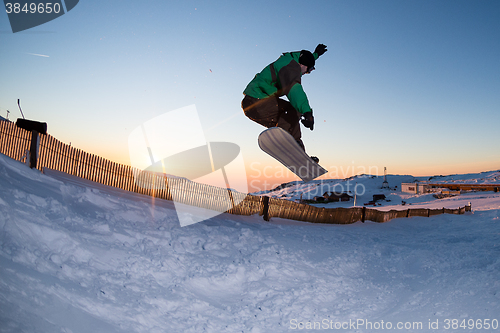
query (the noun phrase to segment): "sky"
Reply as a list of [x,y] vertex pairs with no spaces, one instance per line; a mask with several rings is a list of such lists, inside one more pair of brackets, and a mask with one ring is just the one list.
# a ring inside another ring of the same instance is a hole
[[[72,10],[54,20],[22,32],[13,33],[6,12],[0,14],[0,116],[13,120],[21,116],[16,103],[20,99],[25,118],[47,122],[49,134],[73,146],[123,164],[131,164],[129,153],[129,135],[143,124],[168,112],[195,105],[206,142],[232,142],[240,147],[250,192],[265,189],[297,178],[258,148],[257,137],[264,128],[245,117],[241,109],[242,92],[255,75],[285,52],[306,49],[313,51],[319,42],[328,46],[328,51],[318,59],[314,73],[303,76],[302,83],[315,116],[314,132],[302,127],[303,138],[308,154],[318,156],[321,164],[329,171],[323,178],[344,178],[363,173],[383,175],[385,166],[389,174],[407,174],[427,176],[500,170],[498,126],[500,122],[500,1],[307,1],[172,1],[82,0]],[[176,118],[177,128],[189,128],[190,121]],[[173,146],[184,139],[170,136]]]

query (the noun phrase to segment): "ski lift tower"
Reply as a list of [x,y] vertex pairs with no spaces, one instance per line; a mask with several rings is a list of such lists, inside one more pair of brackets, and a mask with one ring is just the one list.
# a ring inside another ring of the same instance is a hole
[[382,185],[382,189],[389,189],[389,185],[387,179],[387,174],[386,170],[387,170],[385,166],[384,169],[384,180]]

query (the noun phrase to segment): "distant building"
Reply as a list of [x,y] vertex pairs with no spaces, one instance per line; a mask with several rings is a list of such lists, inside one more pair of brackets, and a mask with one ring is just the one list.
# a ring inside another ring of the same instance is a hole
[[320,202],[324,202],[326,199],[324,197],[320,196],[316,196],[312,199],[315,201]]
[[387,200],[386,196],[383,194],[374,194],[373,196],[373,200],[369,202],[364,204],[366,206],[370,205],[375,206],[376,206],[378,201],[389,201],[391,200]]
[[405,193],[419,194],[428,193],[430,192],[430,188],[429,184],[425,183],[402,183],[401,186],[401,191]]
[[350,201],[352,198],[353,197],[346,193],[324,192],[323,197],[326,201],[331,202],[346,201]]
[[9,121],[1,116],[0,117],[0,121]]
[[383,194],[374,194],[373,197],[373,202],[382,201],[382,200],[386,200],[386,196]]

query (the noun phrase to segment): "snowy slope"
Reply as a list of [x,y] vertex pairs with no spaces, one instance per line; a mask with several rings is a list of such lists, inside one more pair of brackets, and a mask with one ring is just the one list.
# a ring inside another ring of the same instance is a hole
[[[450,332],[452,323],[446,319],[489,321],[492,326],[500,320],[500,209],[494,192],[483,193],[483,210],[467,215],[443,215],[431,218],[396,219],[384,224],[318,225],[275,219],[266,224],[259,216],[244,217],[225,214],[181,229],[172,204],[74,179],[44,175],[0,154],[0,332],[292,332],[296,331],[347,332],[399,331],[412,332]],[[478,332],[469,327],[459,332]]]

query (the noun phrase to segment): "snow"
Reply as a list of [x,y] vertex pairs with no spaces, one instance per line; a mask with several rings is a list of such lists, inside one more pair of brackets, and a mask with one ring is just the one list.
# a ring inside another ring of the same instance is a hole
[[[358,198],[361,203],[375,193],[387,193],[390,198],[381,208],[401,208],[399,200],[405,200],[413,206],[463,206],[463,201],[471,201],[474,212],[464,215],[441,215],[429,218],[396,219],[382,224],[369,222],[346,225],[319,225],[273,218],[267,223],[258,216],[247,217],[225,214],[181,228],[172,202],[158,200],[81,180],[57,172],[42,174],[0,154],[0,332],[292,332],[296,331],[347,332],[397,331],[416,332],[451,332],[454,324],[463,326],[458,331],[477,332],[477,320],[495,327],[500,319],[500,199],[497,192],[479,192],[439,201],[428,195],[410,196],[390,190],[380,191],[380,177],[358,177],[351,180],[365,186],[366,193]],[[333,181],[288,187],[281,192],[294,199],[316,186],[330,186],[341,181]],[[492,181],[499,174],[494,172],[474,177],[466,175],[450,177],[442,181]],[[392,176],[388,179],[391,186],[406,179],[415,179],[410,176]],[[350,202],[324,205],[328,207],[354,204]]]

